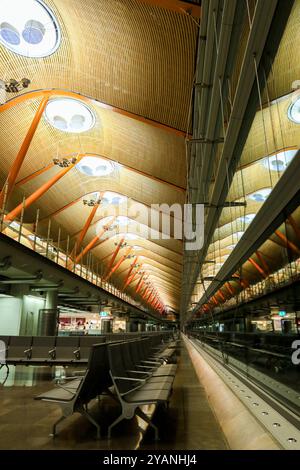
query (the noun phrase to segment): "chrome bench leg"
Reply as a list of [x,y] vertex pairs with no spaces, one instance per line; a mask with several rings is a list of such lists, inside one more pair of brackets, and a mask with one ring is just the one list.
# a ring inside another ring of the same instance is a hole
[[62,415],[54,424],[52,429],[52,433],[49,435],[54,438],[57,435],[56,430],[58,424],[66,418],[66,417]]
[[157,426],[154,425],[149,417],[139,408],[137,408],[136,411],[136,415],[137,415],[146,422],[154,429],[155,435],[155,441],[158,441],[159,439],[159,434]]

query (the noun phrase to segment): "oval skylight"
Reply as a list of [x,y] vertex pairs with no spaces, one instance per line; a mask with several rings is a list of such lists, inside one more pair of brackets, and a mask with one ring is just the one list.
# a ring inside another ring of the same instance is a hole
[[110,175],[114,171],[114,167],[111,161],[96,157],[84,157],[76,164],[76,168],[82,173],[88,176],[95,177],[101,177]]
[[9,50],[20,55],[38,58],[47,56],[53,53],[59,46],[61,37],[59,25],[53,13],[47,5],[41,0],[1,0],[0,5],[0,42]]
[[244,216],[238,218],[237,220],[243,223],[249,224],[250,223],[253,221],[256,215],[257,214],[251,213],[253,214],[248,214]]
[[79,133],[86,132],[95,126],[95,116],[91,109],[87,105],[80,101],[72,98],[57,98],[49,101],[46,107],[44,115],[47,121],[55,128],[61,131],[71,133]]
[[249,195],[248,197],[252,200],[259,203],[265,202],[272,190],[272,188],[263,188]]
[[127,197],[118,193],[107,191],[103,194],[102,203],[105,204],[119,205],[121,204],[127,201]]
[[268,169],[272,171],[283,172],[287,167],[294,157],[297,152],[297,150],[287,150],[268,157],[264,159],[263,160],[263,165]]
[[300,124],[300,97],[298,97],[298,98],[295,102],[290,105],[288,112],[288,116],[290,120],[297,124]]

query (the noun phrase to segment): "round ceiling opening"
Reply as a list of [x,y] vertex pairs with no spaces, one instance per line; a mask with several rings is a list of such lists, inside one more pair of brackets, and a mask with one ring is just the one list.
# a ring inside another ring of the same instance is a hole
[[84,103],[78,100],[70,98],[59,98],[48,101],[44,114],[47,121],[55,128],[61,131],[71,133],[79,133],[86,132],[95,126],[95,116],[91,109]]
[[13,52],[23,56],[36,58],[45,57],[51,55],[59,46],[61,37],[59,25],[53,13],[45,3],[41,0],[2,0],[0,12],[0,42],[8,49]]
[[93,177],[101,177],[110,175],[114,171],[114,167],[111,161],[96,157],[83,157],[76,165],[77,170],[85,175]]
[[272,190],[272,188],[263,188],[249,195],[248,197],[252,200],[259,203],[265,202]]
[[127,201],[127,197],[118,193],[107,191],[103,194],[102,203],[105,204],[120,205],[126,202]]
[[283,172],[288,166],[289,164],[292,160],[297,152],[297,150],[288,150],[281,152],[263,159],[263,165],[268,169],[271,171]]
[[298,98],[295,102],[290,105],[288,112],[288,116],[291,121],[297,124],[300,124],[300,97],[298,97]]

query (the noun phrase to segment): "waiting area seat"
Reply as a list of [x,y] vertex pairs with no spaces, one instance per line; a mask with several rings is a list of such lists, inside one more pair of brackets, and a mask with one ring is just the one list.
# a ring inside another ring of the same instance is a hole
[[[121,415],[108,427],[108,437],[110,440],[112,430],[118,423],[125,419],[130,419],[137,415],[151,426],[155,432],[155,440],[159,439],[158,429],[152,422],[148,415],[143,412],[142,406],[151,404],[158,405],[163,404],[167,406],[171,395],[174,378],[171,374],[166,376],[152,377],[151,372],[140,371],[136,370],[136,364],[132,363],[132,359],[130,359],[130,343],[120,344],[112,344],[108,345],[108,354],[110,369],[110,374],[114,385],[114,389],[121,406]],[[130,369],[127,367],[135,367]]]
[[88,364],[84,376],[72,379],[69,383],[61,384],[57,384],[55,388],[47,392],[41,394],[35,397],[36,400],[42,400],[47,402],[56,403],[61,407],[62,415],[59,419],[53,426],[52,436],[55,437],[57,425],[63,420],[74,413],[78,412],[85,416],[97,429],[97,437],[100,438],[100,425],[93,419],[88,410],[88,406],[89,402],[103,393],[112,383],[110,378],[107,357],[107,350],[105,344],[94,344],[90,349]]
[[[112,430],[122,419],[130,419],[137,415],[149,424],[155,430],[155,438],[158,439],[158,429],[152,422],[150,417],[144,413],[142,406],[152,404],[156,406],[161,404],[168,405],[171,394],[177,366],[173,364],[162,365],[161,361],[152,361],[145,353],[146,349],[152,352],[152,342],[151,338],[131,339],[127,341],[112,342],[90,345],[87,368],[83,376],[66,378],[64,383],[57,384],[55,388],[45,393],[38,395],[35,399],[58,404],[62,410],[62,417],[54,424],[52,435],[56,436],[56,427],[62,420],[76,412],[82,413],[96,427],[98,438],[100,434],[100,424],[88,413],[88,405],[91,400],[106,392],[114,397],[120,404],[122,409],[120,416],[108,427],[108,436],[110,440]],[[147,347],[141,349],[141,343]],[[84,347],[88,346],[84,342]],[[73,347],[74,343],[69,345]]]

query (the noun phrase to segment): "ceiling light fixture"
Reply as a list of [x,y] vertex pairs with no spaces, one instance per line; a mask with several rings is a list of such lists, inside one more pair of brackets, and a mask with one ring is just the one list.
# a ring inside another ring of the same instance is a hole
[[60,29],[56,18],[48,6],[41,0],[1,0],[0,21],[0,41],[6,48],[15,53],[27,57],[39,58],[48,56],[55,52],[59,46],[61,38]]
[[44,115],[46,119],[55,129],[69,133],[80,133],[85,132],[94,127],[96,121],[95,116],[91,109],[84,103],[78,100],[71,98],[56,98],[49,101],[46,107]]

